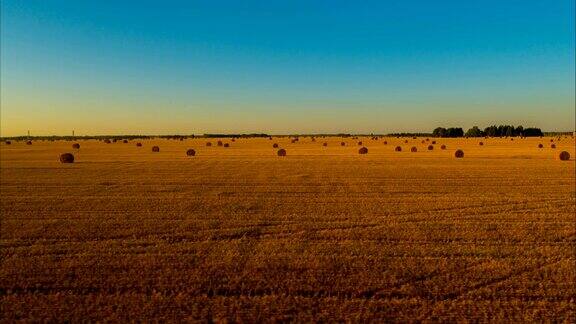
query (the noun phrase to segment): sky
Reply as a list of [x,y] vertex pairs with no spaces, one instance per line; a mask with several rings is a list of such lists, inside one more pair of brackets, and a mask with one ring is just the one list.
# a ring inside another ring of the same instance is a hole
[[541,127],[545,131],[573,131],[575,126],[575,0],[504,0],[462,1],[458,0],[336,1],[295,0],[291,1],[122,1],[6,0],[0,2],[0,136],[24,135],[29,129],[32,135],[70,135],[73,129],[77,135],[139,134],[267,133],[272,134],[429,132],[436,127],[485,127],[495,123]]

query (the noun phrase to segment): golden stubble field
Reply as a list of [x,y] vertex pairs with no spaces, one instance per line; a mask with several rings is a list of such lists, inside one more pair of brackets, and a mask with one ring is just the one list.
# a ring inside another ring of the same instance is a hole
[[[82,148],[73,151],[71,141],[0,144],[0,263],[0,321],[21,319],[38,321],[125,320],[272,321],[412,321],[416,320],[575,321],[576,279],[576,194],[574,138],[554,138],[557,148],[550,148],[550,138],[431,139],[423,145],[421,139],[371,138],[302,138],[293,144],[289,138],[221,140],[231,147],[217,147],[217,139],[141,140],[108,144],[97,141],[78,141]],[[77,162],[62,165],[57,158],[61,152],[74,152]],[[286,149],[287,157],[277,157],[273,142]],[[559,151],[569,151],[571,161],[559,161]],[[366,155],[358,154],[358,140],[370,150]],[[453,158],[457,147],[465,151],[464,159]],[[193,158],[184,154],[189,147],[197,151]],[[438,141],[431,152],[426,149],[432,140]],[[160,147],[158,154],[151,151],[153,144]],[[400,144],[403,152],[393,151]]]

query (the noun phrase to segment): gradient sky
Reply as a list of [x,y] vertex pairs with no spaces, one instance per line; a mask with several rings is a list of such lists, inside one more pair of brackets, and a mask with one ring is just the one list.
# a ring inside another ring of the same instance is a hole
[[69,135],[74,128],[77,134],[167,134],[265,132],[273,134],[337,132],[382,133],[402,131],[429,131],[438,126],[482,127],[498,123],[540,127],[544,130],[573,130],[575,126],[575,0],[535,0],[431,1],[427,0],[365,1],[126,1],[1,0],[1,136],[24,135],[28,129],[34,135]]

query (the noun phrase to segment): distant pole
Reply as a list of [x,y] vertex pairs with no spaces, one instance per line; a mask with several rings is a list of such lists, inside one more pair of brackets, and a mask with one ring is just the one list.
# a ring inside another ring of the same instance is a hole
[[72,131],[72,137],[76,136],[75,135],[75,133],[73,129]]
[[28,130],[27,133],[28,139],[30,136],[30,130]]

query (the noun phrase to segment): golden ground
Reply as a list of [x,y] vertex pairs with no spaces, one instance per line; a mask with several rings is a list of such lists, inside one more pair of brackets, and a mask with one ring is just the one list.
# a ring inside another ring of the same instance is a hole
[[[72,142],[35,141],[32,146],[21,142],[0,145],[0,320],[53,320],[164,320],[295,321],[442,320],[575,321],[576,277],[576,194],[574,138],[554,139],[558,148],[550,149],[550,138],[508,139],[440,139],[431,152],[421,138],[404,143],[404,138],[359,139],[317,138],[315,142],[301,136],[299,143],[290,143],[290,138],[222,140],[232,145],[228,148],[216,146],[217,139],[163,140],[142,140],[143,145],[80,141],[80,150],[71,149]],[[75,164],[61,164],[57,157],[64,152],[74,152]],[[287,157],[276,157],[275,141],[287,150]],[[560,161],[557,154],[564,150],[570,153],[571,161]],[[368,155],[358,155],[360,139],[369,150]],[[457,147],[465,151],[464,159],[453,158]],[[194,158],[184,155],[188,147],[197,150]],[[152,144],[160,146],[160,153],[151,153]],[[402,145],[403,152],[394,152],[395,145]],[[412,146],[418,146],[418,153],[409,152]]]

